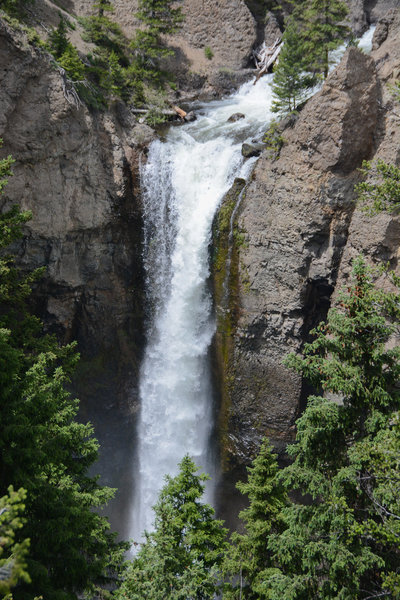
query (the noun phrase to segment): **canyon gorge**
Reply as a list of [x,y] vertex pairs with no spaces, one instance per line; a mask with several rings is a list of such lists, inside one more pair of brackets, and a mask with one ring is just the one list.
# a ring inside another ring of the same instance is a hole
[[[296,117],[288,117],[279,124],[282,145],[276,153],[265,147],[247,170],[232,164],[230,190],[220,186],[221,197],[211,230],[211,217],[208,224],[210,277],[205,276],[207,288],[212,290],[216,330],[206,345],[212,401],[210,415],[217,485],[215,501],[220,513],[232,524],[238,501],[234,487],[257,450],[264,435],[268,435],[284,464],[286,444],[293,439],[295,421],[302,409],[309,389],[299,376],[284,367],[282,361],[289,351],[299,352],[313,327],[323,320],[349,276],[352,259],[361,253],[374,265],[384,261],[397,271],[400,242],[400,222],[397,214],[382,214],[372,219],[355,204],[354,185],[360,180],[362,160],[380,159],[398,165],[400,161],[400,105],[390,89],[400,78],[400,11],[396,0],[349,0],[350,22],[355,35],[361,36],[371,24],[376,25],[370,55],[351,46],[323,85]],[[31,305],[62,343],[77,340],[81,357],[72,390],[81,400],[81,419],[92,421],[101,446],[98,466],[103,482],[120,489],[109,510],[113,526],[125,535],[132,504],[138,443],[135,432],[140,409],[139,377],[145,353],[149,307],[145,289],[143,171],[157,133],[116,100],[107,111],[97,112],[70,104],[63,93],[62,80],[46,52],[30,44],[26,34],[0,19],[0,136],[3,140],[2,156],[10,154],[15,158],[14,173],[2,198],[2,211],[15,204],[32,211],[33,218],[25,227],[23,241],[16,246],[19,265],[26,271],[45,265],[47,273],[35,288]],[[269,14],[264,22],[258,17],[256,2],[183,0],[185,22],[182,31],[168,41],[177,52],[170,62],[178,77],[175,101],[187,106],[200,99],[199,112],[253,78],[250,51],[261,40],[272,43],[280,31],[279,15]],[[89,13],[92,4],[87,0],[37,0],[33,9],[38,29],[57,25],[59,8],[72,18]],[[115,17],[128,35],[137,28],[135,0],[116,0]],[[243,120],[230,125],[231,136],[253,117],[251,105]],[[261,140],[262,133],[258,125],[246,135]],[[212,61],[203,55],[206,45],[214,51]],[[160,132],[163,145],[167,134]]]

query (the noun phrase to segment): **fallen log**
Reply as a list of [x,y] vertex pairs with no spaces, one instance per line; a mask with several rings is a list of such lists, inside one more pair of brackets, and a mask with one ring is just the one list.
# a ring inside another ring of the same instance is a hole
[[254,82],[253,85],[255,85],[258,81],[270,68],[270,67],[274,65],[279,55],[282,48],[282,44],[280,44],[275,50],[273,54],[268,59],[257,74]]
[[[178,116],[184,122],[189,115],[183,109],[173,104],[171,109],[164,109],[159,111],[161,115],[168,117],[174,117]],[[132,114],[147,114],[151,107],[147,108],[131,108]],[[188,119],[189,120],[193,120],[193,115]]]
[[182,109],[175,105],[172,105],[172,108],[181,119],[184,120],[187,115],[187,113]]
[[[134,114],[146,114],[149,112],[150,108],[144,109],[131,108],[130,111]],[[175,111],[166,109],[167,110],[161,110],[160,113],[161,114],[165,116],[176,116],[176,112]]]
[[276,61],[278,57],[282,47],[282,38],[278,37],[272,46],[266,48],[265,41],[257,50],[253,51],[253,57],[255,62],[256,68],[258,71],[254,84],[255,85],[262,75],[266,73]]

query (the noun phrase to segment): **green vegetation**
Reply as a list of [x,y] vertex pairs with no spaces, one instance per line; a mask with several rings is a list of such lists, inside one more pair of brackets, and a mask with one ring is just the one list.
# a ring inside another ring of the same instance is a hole
[[282,136],[282,132],[279,124],[276,120],[272,120],[270,123],[268,128],[263,137],[263,141],[266,145],[266,149],[268,150],[270,159],[275,160],[279,157],[282,148],[285,142],[285,138]]
[[25,507],[24,502],[26,498],[26,491],[23,489],[16,491],[10,486],[6,495],[0,498],[0,570],[1,574],[0,585],[0,596],[6,600],[12,599],[11,591],[19,582],[23,581],[28,584],[31,581],[26,568],[26,558],[29,548],[29,539],[22,540],[19,544],[15,540],[17,531],[23,527],[24,521],[23,515]]
[[258,586],[265,580],[265,570],[271,565],[271,553],[268,547],[268,537],[273,533],[279,532],[283,525],[281,512],[288,502],[286,494],[278,478],[278,465],[268,441],[264,440],[259,452],[253,463],[252,467],[248,468],[248,482],[238,482],[237,486],[241,493],[247,495],[249,502],[249,507],[239,513],[239,517],[245,524],[245,534],[233,533],[231,537],[231,547],[225,556],[223,571],[229,581],[225,582],[223,598],[228,600],[239,598],[254,600],[260,598]]
[[[60,347],[52,336],[43,334],[41,321],[30,314],[27,305],[32,286],[43,273],[42,269],[23,276],[15,266],[13,256],[6,254],[7,247],[21,238],[21,227],[30,219],[30,214],[14,208],[0,215],[0,304],[0,360],[1,364],[0,415],[2,430],[0,441],[0,496],[10,495],[3,503],[12,505],[17,512],[7,526],[7,510],[0,525],[6,527],[7,544],[13,548],[12,569],[9,586],[13,585],[16,576],[20,581],[13,593],[16,600],[42,595],[47,600],[71,600],[84,591],[92,592],[116,580],[121,567],[124,545],[117,544],[106,519],[92,509],[104,507],[115,491],[98,485],[97,478],[88,475],[88,470],[97,458],[98,445],[90,425],[77,423],[78,400],[72,400],[66,389],[78,357],[74,345]],[[7,177],[11,175],[12,158],[0,160],[0,190],[4,188]],[[25,488],[26,493],[13,494],[10,485],[15,489]],[[22,521],[19,517],[22,500],[25,506]],[[29,554],[26,553],[30,538]]]
[[209,60],[211,60],[213,58],[214,54],[210,46],[206,46],[204,49],[204,53],[206,58]]
[[117,595],[118,599],[143,600],[186,600],[190,598],[213,599],[219,588],[218,576],[223,552],[226,547],[226,532],[221,522],[214,519],[214,510],[208,505],[201,502],[204,489],[203,482],[209,477],[196,474],[197,467],[189,457],[185,456],[179,466],[180,472],[175,478],[168,477],[154,508],[155,518],[155,530],[151,533],[146,533],[146,540],[142,545],[137,555],[128,567],[124,582]]
[[[354,262],[352,283],[340,297],[340,307],[329,312],[327,321],[314,330],[315,341],[305,345],[303,356],[290,355],[286,363],[307,378],[317,390],[335,396],[310,396],[306,409],[298,421],[296,443],[288,448],[293,462],[279,474],[267,444],[263,444],[260,454],[249,473],[248,482],[238,487],[249,496],[250,506],[241,515],[247,527],[243,535],[234,534],[232,550],[225,564],[234,584],[228,585],[223,598],[245,598],[282,600],[390,597],[399,598],[400,579],[397,571],[400,557],[399,531],[400,507],[398,488],[400,481],[400,447],[399,424],[400,392],[396,384],[400,375],[400,349],[387,343],[398,330],[400,312],[399,293],[374,288],[371,271],[360,257]],[[294,493],[308,501],[287,501],[286,493]]]
[[283,39],[284,45],[279,58],[279,63],[276,68],[273,89],[274,97],[273,110],[281,114],[285,114],[294,110],[304,101],[312,88],[321,77],[326,78],[329,70],[329,52],[337,48],[350,33],[349,29],[343,22],[348,12],[347,4],[341,0],[303,0],[295,3],[292,15],[288,18]]
[[384,211],[395,211],[400,205],[400,168],[394,165],[390,165],[379,159],[376,163],[365,161],[363,163],[362,173],[369,179],[356,185],[355,189],[358,195],[358,200],[362,204],[365,211],[372,216]]

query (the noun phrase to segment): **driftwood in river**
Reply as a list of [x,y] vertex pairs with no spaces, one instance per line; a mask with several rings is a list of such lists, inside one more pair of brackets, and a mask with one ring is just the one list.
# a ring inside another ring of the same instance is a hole
[[[159,110],[160,114],[166,117],[179,117],[182,122],[188,122],[194,120],[196,118],[193,112],[188,113],[179,107],[175,105],[171,105],[171,109],[167,109]],[[141,114],[145,115],[149,112],[149,108],[130,108],[132,114],[136,114],[140,115]]]
[[257,50],[253,50],[253,56],[255,63],[257,71],[258,70],[254,84],[255,85],[262,75],[263,75],[269,71],[270,67],[272,67],[276,61],[278,57],[282,47],[282,38],[278,37],[272,46],[268,47],[263,43]]

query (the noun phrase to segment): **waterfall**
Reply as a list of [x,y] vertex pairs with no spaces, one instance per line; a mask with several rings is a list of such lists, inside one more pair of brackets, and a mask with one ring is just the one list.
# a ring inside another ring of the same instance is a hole
[[[176,475],[177,464],[187,452],[205,472],[213,474],[213,464],[209,457],[210,437],[212,429],[212,394],[208,353],[214,330],[211,297],[206,283],[209,276],[208,255],[212,221],[217,207],[236,176],[246,177],[255,159],[244,161],[241,153],[242,142],[260,136],[269,119],[271,99],[269,75],[256,85],[246,84],[232,97],[197,107],[198,118],[195,122],[170,129],[164,141],[157,140],[151,144],[147,161],[141,171],[144,218],[144,262],[146,274],[146,302],[148,315],[147,344],[140,374],[141,410],[138,427],[138,467],[135,477],[136,494],[131,534],[138,541],[144,529],[150,530],[152,526],[152,509],[166,474]],[[246,117],[234,123],[227,121],[234,112],[242,112]],[[212,488],[208,492],[208,500],[212,501]]]
[[[135,475],[135,496],[130,534],[138,542],[144,530],[152,530],[152,510],[166,474],[176,475],[178,463],[187,452],[198,466],[212,475],[214,470],[209,451],[212,428],[212,394],[208,352],[214,331],[211,298],[206,284],[209,275],[208,254],[213,216],[221,200],[230,187],[235,177],[247,177],[256,159],[243,160],[241,148],[243,141],[260,140],[271,118],[271,75],[266,75],[254,87],[252,82],[246,83],[231,97],[195,107],[199,118],[194,122],[170,128],[164,140],[154,141],[150,146],[148,159],[141,172],[144,218],[144,262],[146,274],[147,344],[140,374],[140,390],[141,410],[138,426],[138,463]],[[246,116],[235,122],[228,122],[228,118],[238,111]],[[345,48],[341,48],[334,57],[338,61]],[[212,487],[209,487],[207,500],[212,502]]]

